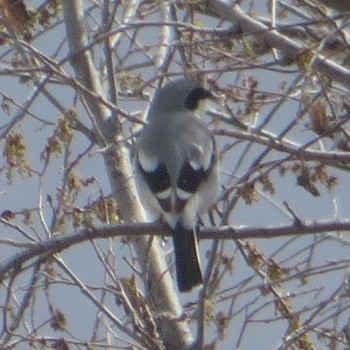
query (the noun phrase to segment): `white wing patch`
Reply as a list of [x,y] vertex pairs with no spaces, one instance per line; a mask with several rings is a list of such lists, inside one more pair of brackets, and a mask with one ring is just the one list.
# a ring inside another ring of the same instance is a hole
[[156,196],[158,196],[156,197],[162,200],[170,198],[170,197],[172,193],[172,189],[170,188],[169,188],[165,190],[160,192],[157,192]]
[[203,145],[200,145],[193,143],[189,159],[189,162],[192,168],[196,171],[197,171],[202,168],[204,169],[202,170],[207,170],[210,166],[211,162],[213,147],[212,149],[212,144],[210,141],[210,147],[206,147],[206,149],[204,149]]
[[188,200],[193,194],[191,193],[178,188],[176,190],[177,197],[181,199],[182,200]]
[[148,155],[140,150],[138,150],[138,162],[145,172],[154,172],[157,168],[159,164],[159,160],[158,157],[154,156]]

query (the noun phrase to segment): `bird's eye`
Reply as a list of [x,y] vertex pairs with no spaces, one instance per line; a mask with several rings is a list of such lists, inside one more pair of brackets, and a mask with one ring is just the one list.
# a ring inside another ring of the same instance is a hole
[[204,100],[212,97],[212,95],[209,91],[204,89],[200,87],[196,87],[198,88],[193,89],[186,99],[185,102],[185,108],[191,111],[192,111],[196,110],[201,100]]

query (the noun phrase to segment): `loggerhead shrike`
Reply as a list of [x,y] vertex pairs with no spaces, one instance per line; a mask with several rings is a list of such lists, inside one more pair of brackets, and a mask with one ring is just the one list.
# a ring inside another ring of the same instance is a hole
[[155,217],[161,218],[167,222],[173,232],[173,239],[178,287],[180,292],[189,292],[193,287],[203,283],[195,230],[199,216],[207,212],[216,200],[219,190],[219,166],[216,143],[213,134],[201,120],[196,116],[195,112],[203,100],[213,97],[211,93],[203,88],[194,80],[187,78],[182,78],[168,83],[156,92],[150,107],[148,115],[148,123],[144,128],[136,147],[136,162],[135,177],[140,198],[146,210]]

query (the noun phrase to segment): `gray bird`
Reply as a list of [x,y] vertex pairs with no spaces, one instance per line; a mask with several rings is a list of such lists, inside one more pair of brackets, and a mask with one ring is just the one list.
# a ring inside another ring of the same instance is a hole
[[168,83],[156,92],[150,107],[148,115],[148,123],[144,128],[136,147],[136,156],[135,177],[140,198],[145,208],[153,217],[165,220],[173,232],[173,239],[178,287],[180,292],[187,292],[203,282],[195,230],[199,216],[205,214],[216,200],[219,190],[219,166],[216,143],[213,134],[195,113],[202,101],[213,97],[211,93],[203,88],[194,80],[186,78],[182,78]]

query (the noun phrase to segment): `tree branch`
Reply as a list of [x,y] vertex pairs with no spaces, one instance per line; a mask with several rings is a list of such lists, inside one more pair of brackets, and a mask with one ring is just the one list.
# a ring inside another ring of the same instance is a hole
[[[136,237],[151,235],[160,235],[170,237],[171,233],[170,229],[162,224],[146,223],[122,223],[124,224],[102,226],[98,228],[90,228],[82,229],[77,233],[43,242],[36,243],[31,247],[16,255],[0,266],[0,280],[4,279],[7,273],[17,268],[30,260],[39,256],[47,256],[58,253],[75,245],[95,239],[102,239],[119,236]],[[198,234],[198,239],[223,239],[227,240],[238,239],[258,238],[265,239],[277,238],[287,236],[325,233],[329,232],[350,231],[350,219],[340,219],[342,220],[330,219],[319,221],[305,221],[295,223],[272,226],[253,228],[242,226],[225,226],[214,228],[202,228]]]
[[[277,29],[272,29],[266,25],[243,12],[237,4],[233,6],[229,2],[225,2],[221,0],[214,0],[212,1],[206,1],[207,11],[218,16],[223,20],[232,21],[242,29],[244,33],[255,35],[259,35],[259,40],[265,40],[268,44],[282,52],[287,57],[295,59],[297,55],[301,54],[305,51],[311,49],[304,44],[300,44],[279,33]],[[342,84],[346,87],[350,89],[350,71],[337,64],[331,60],[326,58],[322,55],[315,53],[315,57],[313,59],[313,64],[319,71],[330,79]]]
[[[149,294],[153,312],[166,315],[158,324],[163,342],[167,349],[186,349],[190,347],[192,342],[192,337],[186,320],[179,320],[182,311],[178,297],[169,274],[164,273],[167,269],[163,254],[160,254],[158,240],[145,236],[132,239],[133,246],[137,254],[146,292]],[[129,150],[122,140],[126,139],[122,132],[123,126],[120,116],[114,119],[117,126],[118,133],[116,134],[105,121],[107,116],[105,107],[98,103],[95,99],[91,99],[88,95],[84,95],[90,110],[95,117],[97,126],[101,130],[97,130],[96,134],[100,132],[108,143],[114,143],[114,147],[110,147],[103,153],[106,169],[113,194],[118,206],[120,215],[124,221],[133,222],[145,221],[145,215],[137,196],[135,184],[132,179],[133,171],[131,166]],[[82,2],[78,0],[72,1],[65,0],[63,5],[68,41],[71,53],[76,53],[70,61],[77,76],[86,88],[96,93],[100,93],[102,89],[100,85],[90,51],[81,50],[87,44],[87,38],[82,21]]]

